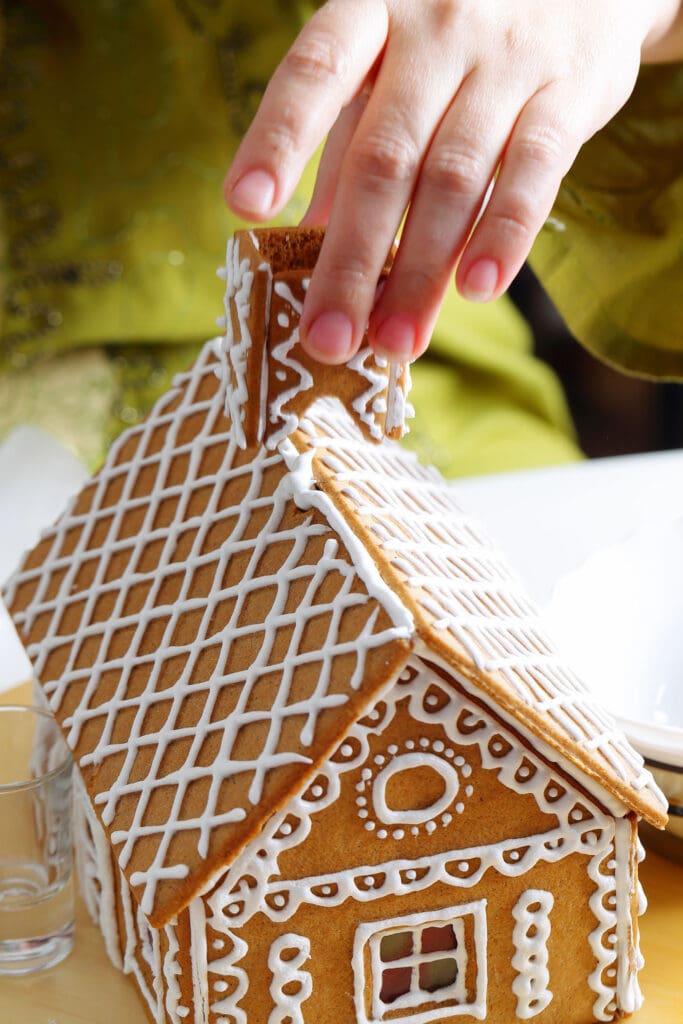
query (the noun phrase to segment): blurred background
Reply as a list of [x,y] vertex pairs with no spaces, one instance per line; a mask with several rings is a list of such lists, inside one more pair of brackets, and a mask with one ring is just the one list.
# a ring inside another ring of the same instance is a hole
[[599,361],[572,337],[554,305],[529,267],[525,265],[510,288],[510,296],[532,327],[537,355],[554,368],[560,378],[566,393],[583,451],[590,458],[683,448],[683,385],[679,383],[656,382],[628,376]]

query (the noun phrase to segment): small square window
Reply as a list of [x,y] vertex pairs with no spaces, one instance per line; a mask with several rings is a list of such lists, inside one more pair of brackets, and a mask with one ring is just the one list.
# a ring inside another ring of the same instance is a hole
[[407,931],[395,932],[382,936],[380,943],[380,959],[384,964],[412,954],[413,950],[413,936],[411,932]]
[[462,1014],[484,1017],[486,1004],[485,920],[485,901],[480,900],[457,907],[358,926],[355,940],[356,1004],[359,1024],[379,1024],[410,1019],[411,1024],[426,1023]]
[[457,948],[457,941],[452,924],[441,926],[428,926],[422,931],[421,938],[421,952],[426,953],[438,951],[452,950]]

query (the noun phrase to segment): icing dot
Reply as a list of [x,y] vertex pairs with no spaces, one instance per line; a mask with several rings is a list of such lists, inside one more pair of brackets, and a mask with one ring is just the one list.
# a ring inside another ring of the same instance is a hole
[[606,972],[606,976],[610,978],[612,978],[616,977],[617,971],[613,968],[609,968]]
[[322,886],[320,891],[323,896],[330,896],[332,893],[332,887],[329,885],[326,885]]
[[275,372],[275,376],[280,382],[284,382],[286,379],[286,374],[283,370],[278,370]]
[[434,832],[437,826],[436,825],[434,821],[428,821],[425,826],[425,830],[430,834]]
[[438,753],[443,752],[445,744],[440,740],[436,740],[433,744],[433,750]]
[[368,810],[364,808],[360,808],[357,813],[360,818],[364,818],[368,817]]
[[374,889],[375,884],[375,880],[373,876],[366,876],[364,879],[364,884],[368,886],[369,887],[373,887]]
[[356,804],[359,806],[365,806],[367,802],[367,800],[365,796],[360,796],[356,798]]
[[398,746],[394,744],[393,744],[388,747],[388,753],[391,755],[395,755],[398,751]]
[[364,768],[361,772],[361,778],[365,780],[369,780],[372,776],[372,773],[370,769],[366,768]]
[[469,862],[463,861],[462,861],[458,863],[458,868],[461,872],[465,872],[469,870]]
[[429,748],[430,744],[429,740],[425,737],[421,737],[419,742],[421,747],[424,749]]
[[346,743],[341,745],[340,751],[341,755],[345,757],[350,757],[353,753],[353,747],[349,744]]
[[503,744],[500,740],[492,741],[490,748],[492,752],[497,753],[501,753],[505,749]]
[[[182,1006],[178,1006],[176,1012],[179,1017],[184,1018],[189,1015],[189,1008]],[[222,1018],[217,1021],[217,1024],[229,1024],[225,1018]]]
[[286,900],[283,894],[276,894],[273,899],[274,906],[282,908],[286,905]]
[[228,913],[233,916],[234,916],[240,913],[240,905],[236,903],[228,905]]
[[385,760],[385,758],[381,755],[376,755],[374,759],[375,764],[380,765],[384,764]]
[[465,792],[466,796],[471,797],[474,791],[472,786],[473,785],[469,784],[465,787]]
[[284,327],[289,326],[290,320],[286,313],[281,312],[278,314],[277,321],[279,326]]
[[452,815],[447,813],[446,813],[442,815],[441,819],[442,825],[446,826],[451,823],[452,819]]
[[417,876],[417,872],[413,869],[405,870],[405,879],[410,882],[415,880]]
[[419,828],[416,826],[412,826],[410,830],[412,836],[419,836]]
[[526,779],[530,776],[531,772],[530,768],[526,765],[522,765],[518,771],[518,777],[521,779]]
[[307,278],[303,278],[301,283],[304,291],[308,289],[310,282],[310,278],[306,277]]
[[213,987],[216,992],[225,992],[228,987],[228,983],[224,980],[220,979],[214,982]]
[[582,819],[583,815],[581,811],[577,809],[574,809],[570,812],[569,817],[570,821],[577,821]]
[[383,839],[387,838],[388,832],[384,829],[379,829],[376,834],[379,839]]
[[363,793],[365,789],[365,784],[362,780],[361,782],[357,783],[355,787],[356,791],[360,793]]
[[403,839],[405,834],[403,829],[395,829],[392,833],[393,838],[397,840]]
[[[607,863],[608,870],[613,871],[616,869],[616,862],[612,857]],[[593,839],[593,841],[597,841],[594,833],[588,833]]]
[[607,936],[607,940],[610,945],[615,945],[617,941],[617,937],[614,933]]
[[472,767],[467,764],[463,764],[461,771],[462,775],[466,778],[471,776],[472,772]]
[[[455,758],[455,753],[453,749],[449,747],[445,751],[446,756],[451,759]],[[464,764],[464,758],[458,757],[455,761],[456,765],[460,765]]]
[[375,823],[371,821],[366,821],[364,825],[365,829],[370,832],[374,831],[375,827]]
[[212,947],[216,950],[221,950],[224,948],[225,944],[224,940],[220,939],[213,940]]
[[281,835],[287,836],[291,834],[293,830],[291,823],[285,822],[281,825],[280,830]]
[[511,850],[513,851],[510,851],[508,856],[511,861],[517,861],[520,859],[520,855],[519,851],[515,850]]
[[324,791],[322,786],[318,785],[314,785],[311,789],[311,795],[315,798],[319,798],[323,795]]
[[415,747],[415,742],[412,740],[408,740],[405,745],[407,750],[413,750]]
[[460,802],[459,802],[455,804],[455,809],[458,814],[464,813],[463,812],[465,808],[464,803]]
[[433,707],[439,704],[439,700],[438,696],[434,694],[431,694],[426,696],[425,702],[428,706]]
[[547,795],[549,799],[556,799],[559,795],[559,790],[555,787],[549,787],[547,791]]

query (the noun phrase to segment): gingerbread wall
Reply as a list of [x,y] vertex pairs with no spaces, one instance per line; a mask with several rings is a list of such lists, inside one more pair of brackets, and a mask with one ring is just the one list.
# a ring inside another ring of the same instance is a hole
[[[205,899],[212,941],[221,944],[220,968],[209,953],[210,1006],[221,1008],[208,1016],[212,1024],[277,1021],[479,1019],[507,1022],[521,1014],[551,1022],[593,1021],[597,1004],[608,1008],[612,995],[613,924],[608,912],[613,889],[613,822],[559,771],[552,770],[524,742],[434,672],[412,668],[338,748],[329,771],[318,776],[263,841],[250,868],[235,885],[235,872]],[[397,965],[381,961],[374,932],[399,934],[397,941],[414,945]],[[446,969],[445,981],[428,976],[435,959]],[[325,804],[325,789],[340,793],[315,812],[306,814],[306,805]],[[457,956],[443,942],[465,947]]]

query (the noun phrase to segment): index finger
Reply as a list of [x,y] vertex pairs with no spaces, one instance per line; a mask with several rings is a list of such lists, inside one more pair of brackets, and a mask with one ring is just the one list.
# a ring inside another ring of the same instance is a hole
[[238,150],[225,181],[224,190],[227,203],[239,215],[258,220],[267,219],[278,211],[292,195],[307,162],[336,120],[341,110],[360,90],[384,46],[388,30],[387,10],[382,0],[330,0],[310,20],[299,35],[270,80],[256,115]]

